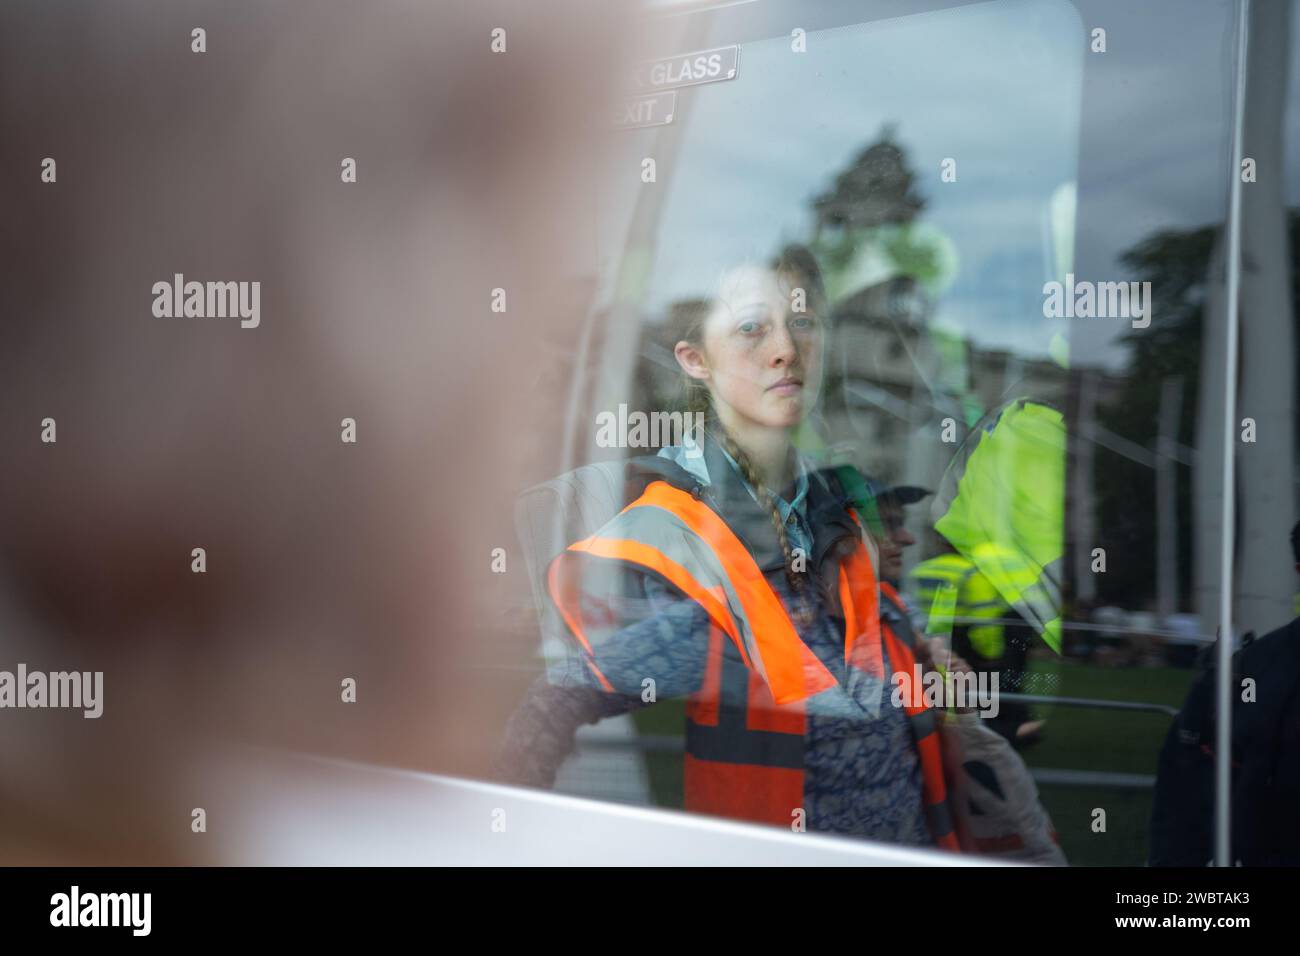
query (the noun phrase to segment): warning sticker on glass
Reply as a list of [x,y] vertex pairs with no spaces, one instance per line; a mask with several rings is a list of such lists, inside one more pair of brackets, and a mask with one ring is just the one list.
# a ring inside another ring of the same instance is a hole
[[706,83],[730,80],[736,78],[738,66],[739,45],[725,47],[657,59],[640,64],[636,69],[635,80],[637,88],[643,90],[664,90]]
[[668,91],[654,95],[637,97],[624,101],[618,106],[615,116],[615,127],[622,129],[630,129],[666,125],[672,122],[676,106],[676,92]]

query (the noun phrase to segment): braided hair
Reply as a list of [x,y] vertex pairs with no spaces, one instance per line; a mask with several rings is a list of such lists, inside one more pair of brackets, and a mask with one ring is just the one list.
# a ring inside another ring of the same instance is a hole
[[[802,570],[796,570],[795,556],[774,492],[766,486],[747,454],[742,450],[717,416],[707,386],[686,375],[684,381],[686,410],[690,415],[701,414],[708,434],[713,437],[736,463],[743,477],[754,490],[760,504],[767,510],[783,554],[786,578],[800,605],[801,616],[806,621],[810,615],[810,589],[806,561]],[[801,281],[811,301],[819,301],[825,296],[820,270],[811,252],[803,245],[791,245],[784,248],[770,263],[770,267],[781,276]],[[704,325],[714,304],[707,300],[690,300],[673,310],[674,341],[684,341],[697,348],[702,348]]]

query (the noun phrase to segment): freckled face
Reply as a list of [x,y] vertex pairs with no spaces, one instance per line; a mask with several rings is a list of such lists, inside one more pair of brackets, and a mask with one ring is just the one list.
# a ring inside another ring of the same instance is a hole
[[798,425],[816,403],[820,380],[824,331],[809,289],[803,288],[803,302],[798,302],[795,294],[801,280],[780,275],[769,269],[753,267],[736,270],[724,278],[719,298],[703,327],[703,344],[711,391],[721,414],[758,426],[778,428]]

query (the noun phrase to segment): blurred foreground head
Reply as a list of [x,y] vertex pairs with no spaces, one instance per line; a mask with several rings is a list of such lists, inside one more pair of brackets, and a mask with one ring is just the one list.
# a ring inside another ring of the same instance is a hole
[[[523,652],[534,637],[499,611],[525,602],[527,577],[515,548],[510,505],[523,484],[546,476],[564,397],[537,392],[549,341],[570,339],[585,307],[581,280],[590,275],[593,144],[623,30],[619,4],[587,2],[437,4],[298,2],[253,5],[123,2],[78,10],[21,0],[0,8],[0,155],[5,184],[4,348],[0,353],[0,670],[104,671],[103,717],[87,720],[77,710],[0,710],[0,863],[201,861],[207,852],[190,834],[190,808],[205,805],[188,776],[218,738],[338,754],[380,763],[473,774],[485,767],[514,693],[489,677],[504,644]],[[259,324],[246,329],[237,318],[156,317],[152,287],[180,273],[186,282],[260,282]],[[493,574],[493,548],[505,549],[508,573]],[[356,704],[340,700],[344,679],[356,680]],[[45,158],[55,159],[56,181],[41,182]],[[57,441],[42,442],[43,420],[54,419]],[[192,570],[194,548],[205,549],[206,572]],[[356,182],[343,182],[344,160],[356,160]],[[495,28],[504,30],[505,53],[491,49]],[[493,312],[494,289],[504,290],[505,312]],[[355,442],[344,442],[344,419],[355,420]]]

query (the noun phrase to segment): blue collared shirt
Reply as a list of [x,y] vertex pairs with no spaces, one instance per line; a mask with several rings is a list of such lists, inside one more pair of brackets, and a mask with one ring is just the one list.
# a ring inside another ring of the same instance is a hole
[[[806,504],[809,483],[807,466],[802,455],[795,453],[796,467],[795,490],[793,500],[788,502],[778,494],[772,492],[792,547],[799,547],[806,556],[811,553],[811,530],[807,521]],[[712,483],[702,454],[688,455],[685,445],[664,447],[658,454],[674,462],[707,486]],[[746,489],[755,502],[762,505],[755,489],[744,477],[736,461],[725,450],[720,448],[723,454],[736,471]]]

